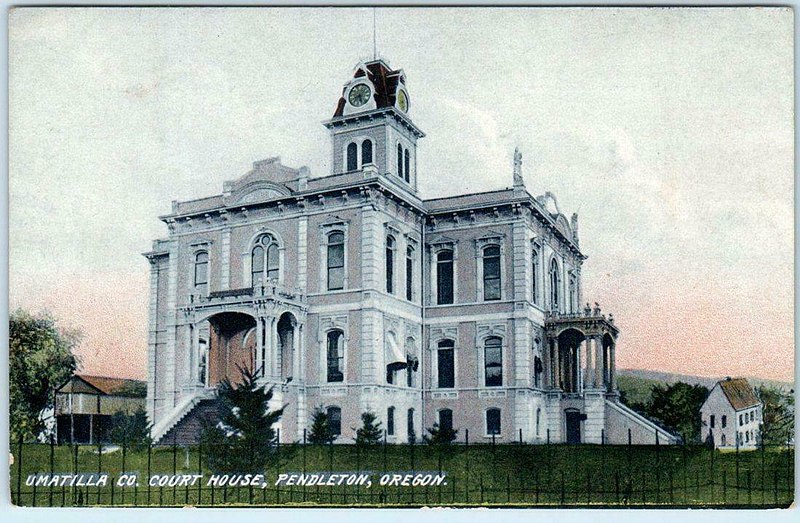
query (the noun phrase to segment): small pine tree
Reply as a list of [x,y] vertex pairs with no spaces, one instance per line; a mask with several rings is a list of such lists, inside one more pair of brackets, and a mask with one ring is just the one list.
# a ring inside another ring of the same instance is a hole
[[356,430],[356,436],[355,441],[357,445],[364,446],[375,445],[380,443],[382,439],[382,431],[380,422],[376,422],[377,416],[371,412],[365,412],[361,414],[362,427]]
[[121,411],[117,411],[112,417],[110,436],[110,441],[118,445],[123,445],[134,451],[138,451],[147,447],[151,442],[150,433],[151,427],[144,409],[140,407],[131,415],[127,414]]
[[433,445],[448,445],[455,441],[458,431],[453,429],[450,427],[440,427],[438,423],[434,423],[432,427],[426,429],[428,433],[427,435],[423,435],[423,441],[428,444]]
[[209,468],[216,472],[259,473],[266,469],[276,458],[276,432],[272,426],[281,419],[284,409],[269,410],[269,403],[273,395],[272,388],[265,390],[263,385],[257,384],[255,374],[247,368],[239,368],[242,375],[242,382],[235,388],[228,379],[222,380],[217,391],[220,415],[218,424],[206,426],[201,437],[202,443],[207,456]]
[[307,438],[307,442],[311,444],[318,444],[322,445],[331,443],[336,437],[332,433],[327,413],[321,406],[317,406],[312,413],[312,423]]

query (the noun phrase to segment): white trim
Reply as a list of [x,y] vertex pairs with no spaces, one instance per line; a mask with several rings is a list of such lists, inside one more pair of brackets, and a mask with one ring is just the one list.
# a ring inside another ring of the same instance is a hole
[[[247,248],[242,254],[243,260],[242,267],[243,265],[243,287],[253,287],[255,283],[252,280],[252,252],[255,247],[255,242],[263,235],[271,235],[278,247],[278,273],[277,284],[283,284],[285,272],[284,262],[285,254],[285,243],[277,232],[266,226],[260,226],[256,233],[252,235],[246,244]],[[265,247],[264,252],[264,273],[266,276],[267,270],[267,250]],[[267,284],[266,280],[263,284]]]
[[[319,295],[335,292],[341,292],[349,290],[348,265],[348,260],[349,222],[345,221],[339,221],[331,223],[321,224],[318,226],[319,236],[319,260],[321,261],[319,271]],[[328,237],[335,232],[340,232],[344,235],[343,242],[343,289],[328,290]]]
[[488,414],[489,410],[497,410],[500,414],[500,433],[494,434],[495,439],[501,438],[503,433],[502,412],[502,408],[498,407],[491,406],[484,409],[483,422],[483,429],[484,427],[483,435],[484,437],[491,438],[493,435],[488,433]]

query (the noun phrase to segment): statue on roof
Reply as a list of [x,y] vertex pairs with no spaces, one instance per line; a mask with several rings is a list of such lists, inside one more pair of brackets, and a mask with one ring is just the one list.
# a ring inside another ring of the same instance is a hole
[[513,170],[513,183],[514,187],[524,187],[524,181],[522,177],[522,155],[517,146],[514,151]]

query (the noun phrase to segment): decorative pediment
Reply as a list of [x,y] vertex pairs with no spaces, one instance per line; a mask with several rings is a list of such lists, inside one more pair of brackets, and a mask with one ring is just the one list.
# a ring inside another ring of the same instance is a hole
[[478,345],[480,345],[480,341],[491,336],[497,336],[503,338],[505,338],[507,330],[507,325],[503,322],[495,322],[491,323],[482,323],[477,325],[476,336],[479,342]]
[[258,203],[276,198],[289,196],[292,192],[284,186],[268,182],[253,182],[244,186],[231,195],[231,204],[241,204]]

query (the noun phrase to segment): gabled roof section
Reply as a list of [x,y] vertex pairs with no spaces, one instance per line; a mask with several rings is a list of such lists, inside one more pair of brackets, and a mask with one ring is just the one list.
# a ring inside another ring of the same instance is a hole
[[91,392],[84,387],[80,387],[80,382],[89,386],[97,393],[108,395],[132,397],[146,397],[146,383],[143,381],[130,379],[82,374],[77,374],[56,390],[59,392]]
[[[379,109],[395,106],[397,88],[399,84],[405,84],[405,73],[401,70],[393,70],[382,60],[379,59],[361,64],[357,67],[352,78],[360,78],[366,76],[375,88],[374,99],[378,110]],[[344,89],[342,95],[339,100],[333,118],[343,116],[344,105],[345,107]]]
[[735,410],[740,410],[746,408],[755,406],[760,404],[760,401],[756,395],[753,388],[745,378],[728,378],[718,382],[722,390],[729,402]]

